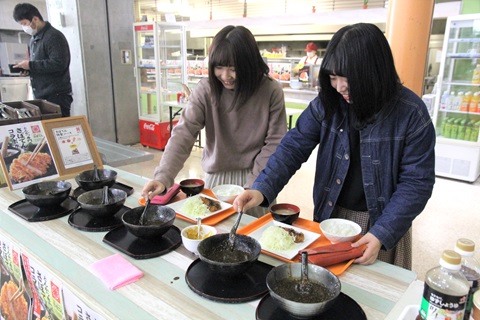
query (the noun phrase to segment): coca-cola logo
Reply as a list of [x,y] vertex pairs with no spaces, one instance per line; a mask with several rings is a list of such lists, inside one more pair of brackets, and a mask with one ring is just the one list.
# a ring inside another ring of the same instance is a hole
[[145,130],[154,131],[155,131],[155,125],[153,124],[144,123],[143,127]]

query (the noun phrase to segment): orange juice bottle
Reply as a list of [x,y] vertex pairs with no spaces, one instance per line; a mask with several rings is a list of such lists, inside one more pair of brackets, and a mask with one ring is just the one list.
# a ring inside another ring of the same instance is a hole
[[470,101],[468,111],[471,112],[479,112],[479,106],[478,106],[480,99],[480,91],[478,91],[474,93]]
[[469,108],[469,104],[471,99],[472,93],[469,91],[465,93],[462,99],[462,101],[460,107],[460,111],[467,112]]

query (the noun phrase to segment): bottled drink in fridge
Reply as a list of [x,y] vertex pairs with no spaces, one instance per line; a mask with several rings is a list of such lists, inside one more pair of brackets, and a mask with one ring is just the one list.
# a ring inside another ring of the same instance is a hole
[[472,84],[480,84],[480,64],[477,64],[476,67],[473,72],[472,79]]
[[461,255],[452,250],[445,250],[442,254],[439,263],[440,265],[429,270],[426,274],[423,295],[420,307],[419,314],[416,319],[462,319],[464,314],[467,296],[469,292],[470,286],[464,275],[460,272],[461,268]]
[[479,289],[480,275],[480,262],[474,258],[475,247],[475,243],[471,240],[462,238],[457,240],[456,247],[455,245],[454,251],[458,253],[462,256],[461,271],[466,278],[469,282],[470,286],[470,290],[468,295],[466,304],[464,320],[468,320],[469,319],[473,304],[473,296],[475,292]]

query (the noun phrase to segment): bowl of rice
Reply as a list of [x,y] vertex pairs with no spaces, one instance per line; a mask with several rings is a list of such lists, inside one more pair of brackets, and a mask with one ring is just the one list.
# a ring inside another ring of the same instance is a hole
[[330,241],[334,244],[341,242],[350,242],[354,240],[361,232],[361,227],[356,223],[352,221],[346,219],[334,218],[333,218],[322,221],[320,224],[320,229],[324,236]]
[[212,191],[217,199],[221,201],[229,203],[233,203],[234,199],[241,193],[244,191],[244,188],[240,186],[232,184],[224,184],[222,185],[218,185],[213,188]]

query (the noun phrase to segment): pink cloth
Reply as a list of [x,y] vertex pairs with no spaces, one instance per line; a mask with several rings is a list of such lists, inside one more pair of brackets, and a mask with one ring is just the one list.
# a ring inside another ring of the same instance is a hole
[[98,277],[102,280],[109,289],[114,290],[125,285],[132,283],[139,279],[143,276],[143,272],[137,268],[131,263],[124,258],[119,254],[114,254],[114,255],[107,257],[96,262],[91,265],[91,271]]
[[152,204],[164,205],[168,204],[171,199],[178,193],[180,189],[180,185],[176,183],[172,186],[172,187],[168,189],[166,193],[163,195],[158,195],[152,198],[151,203]]

